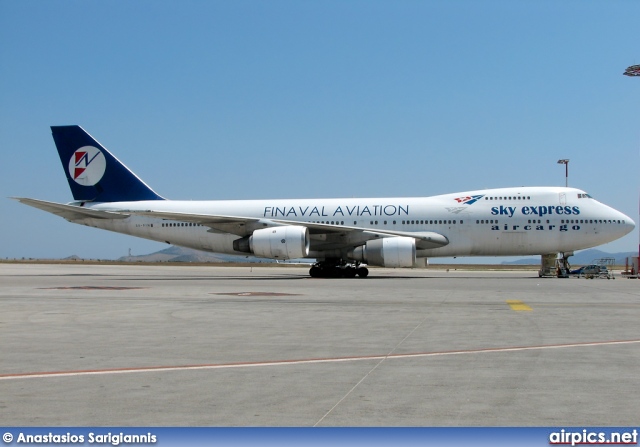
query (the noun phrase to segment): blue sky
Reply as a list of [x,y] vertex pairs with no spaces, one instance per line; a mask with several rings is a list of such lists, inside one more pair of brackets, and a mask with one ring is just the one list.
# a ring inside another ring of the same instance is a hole
[[[111,259],[133,252],[138,255],[165,248],[162,244],[79,226],[5,198],[15,195],[68,203],[71,197],[48,126],[79,123],[164,197],[176,199],[218,199],[395,196],[424,196],[489,187],[564,185],[564,167],[556,163],[559,158],[570,158],[569,182],[638,221],[638,168],[640,145],[640,79],[621,76],[627,66],[640,63],[637,29],[640,1],[454,1],[194,1],[0,1],[0,191],[0,258],[76,256]],[[608,251],[630,251],[638,248],[638,231],[602,248]]]

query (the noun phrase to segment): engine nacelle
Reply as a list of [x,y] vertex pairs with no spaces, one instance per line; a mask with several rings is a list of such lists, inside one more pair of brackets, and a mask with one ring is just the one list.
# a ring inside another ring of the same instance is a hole
[[348,253],[349,257],[358,261],[364,262],[370,265],[389,267],[410,267],[414,266],[416,258],[416,243],[414,238],[404,237],[391,237],[367,241],[365,245],[355,248]]
[[239,239],[233,242],[233,246],[234,250],[254,254],[259,257],[275,259],[287,259],[302,258],[308,256],[310,245],[309,233],[307,227],[297,226],[282,226],[278,227],[273,227],[257,230],[250,236]]

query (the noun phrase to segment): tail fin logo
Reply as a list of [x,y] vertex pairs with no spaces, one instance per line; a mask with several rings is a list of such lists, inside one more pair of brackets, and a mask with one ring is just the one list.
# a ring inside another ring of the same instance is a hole
[[106,169],[106,160],[104,155],[98,148],[91,146],[84,146],[74,152],[69,161],[69,173],[72,179],[77,183],[83,186],[92,186],[98,183],[102,178]]

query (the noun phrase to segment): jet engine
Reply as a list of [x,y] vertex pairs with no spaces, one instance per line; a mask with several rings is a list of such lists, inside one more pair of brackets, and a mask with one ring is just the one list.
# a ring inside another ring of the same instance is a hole
[[285,259],[302,258],[308,256],[310,245],[309,233],[307,227],[297,226],[282,226],[255,230],[252,235],[234,241],[233,246],[234,250],[253,254],[259,257],[275,259]]
[[391,237],[367,241],[364,246],[357,247],[349,251],[348,256],[352,259],[372,265],[387,267],[410,267],[414,266],[416,258],[416,243],[414,238],[406,237]]

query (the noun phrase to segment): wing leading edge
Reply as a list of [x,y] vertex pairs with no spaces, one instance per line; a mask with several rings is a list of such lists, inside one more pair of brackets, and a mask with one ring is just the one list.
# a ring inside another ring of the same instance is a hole
[[[363,237],[357,238],[363,241],[384,237],[409,237],[415,239],[417,248],[422,249],[437,248],[449,244],[448,238],[441,234],[429,231],[415,232],[408,232],[362,228],[349,226],[325,224],[286,220],[253,218],[247,217],[168,212],[148,210],[144,211],[122,210],[127,214],[151,217],[174,221],[189,222],[197,223],[215,230],[233,234],[244,237],[250,235],[257,229],[278,226],[286,226],[290,225],[307,227],[312,236],[332,235],[360,233]],[[353,245],[347,243],[344,245]]]

